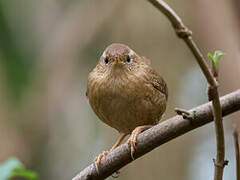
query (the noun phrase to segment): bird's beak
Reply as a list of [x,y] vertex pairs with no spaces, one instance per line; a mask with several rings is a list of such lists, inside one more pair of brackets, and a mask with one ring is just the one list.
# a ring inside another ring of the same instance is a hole
[[112,68],[116,74],[119,70],[121,70],[123,66],[123,59],[122,61],[121,57],[114,57],[113,60],[114,64],[113,62],[113,68]]
[[121,62],[121,58],[119,57],[115,57],[113,60],[117,63]]

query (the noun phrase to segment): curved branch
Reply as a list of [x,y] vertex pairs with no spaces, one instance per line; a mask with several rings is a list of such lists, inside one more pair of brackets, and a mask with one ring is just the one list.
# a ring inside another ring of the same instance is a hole
[[[184,119],[178,115],[171,118],[163,122],[140,134],[137,141],[136,148],[135,157],[137,158],[147,153],[157,147],[169,141],[190,131],[206,124],[213,121],[212,103],[208,103],[204,104],[190,110],[189,112],[195,114],[192,120]],[[130,149],[126,143],[113,150],[101,160],[101,164],[98,169],[99,173],[97,171],[94,163],[87,167],[78,174],[73,180],[90,180],[103,179],[109,176],[132,161]],[[240,89],[221,98],[221,105],[223,116],[227,115],[240,110]]]
[[160,0],[147,0],[151,3],[159,10],[165,14],[172,24],[178,36],[184,40],[195,57],[203,73],[209,84],[208,92],[208,96],[209,100],[212,100],[214,116],[215,130],[216,134],[217,152],[216,159],[214,159],[215,170],[214,175],[214,180],[218,180],[222,179],[224,166],[228,163],[225,160],[225,151],[224,132],[222,120],[222,114],[220,104],[218,89],[218,84],[216,80],[209,69],[207,64],[200,50],[192,38],[192,33],[183,23],[181,19],[164,1]]

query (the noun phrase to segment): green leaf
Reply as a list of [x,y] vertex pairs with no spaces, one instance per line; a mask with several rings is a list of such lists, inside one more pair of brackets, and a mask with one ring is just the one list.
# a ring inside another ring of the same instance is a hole
[[0,164],[0,180],[8,180],[14,177],[23,177],[29,180],[36,180],[37,178],[37,173],[34,172],[29,170],[25,169],[23,164],[16,158],[12,157],[13,158],[10,158],[6,161],[4,163]]
[[226,55],[227,54],[220,51],[215,51],[213,59],[214,57],[215,60],[215,64],[217,68],[218,66],[218,64],[221,57]]
[[17,168],[13,170],[11,178],[12,177],[25,177],[27,179],[32,180],[36,180],[38,175],[36,175],[38,174],[34,172],[26,169],[24,168]]
[[208,53],[208,57],[213,63],[214,61],[214,59],[212,55],[210,54],[212,53]]
[[219,61],[221,57],[226,55],[227,54],[220,51],[215,51],[214,55],[213,56],[209,53],[208,52],[208,57],[212,62],[217,70],[219,62]]
[[21,162],[17,159],[13,157],[11,158],[10,158],[5,162],[1,164],[0,165],[0,180],[7,180],[11,177],[12,173],[13,170],[17,168],[22,168],[23,166]]

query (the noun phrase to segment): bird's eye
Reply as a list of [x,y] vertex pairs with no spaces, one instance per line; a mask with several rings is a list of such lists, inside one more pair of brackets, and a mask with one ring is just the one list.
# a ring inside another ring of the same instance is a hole
[[127,62],[130,63],[132,59],[131,58],[130,56],[127,56]]
[[109,62],[109,60],[106,56],[104,59],[105,64],[108,64]]

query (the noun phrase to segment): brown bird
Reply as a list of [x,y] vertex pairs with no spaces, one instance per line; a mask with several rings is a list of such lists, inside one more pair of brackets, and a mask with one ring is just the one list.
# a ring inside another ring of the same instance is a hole
[[[137,54],[134,51],[124,44],[115,43],[108,46],[101,56],[97,65],[89,75],[87,83],[87,95],[92,108],[100,120],[119,131],[122,135],[110,151],[117,147],[123,140],[126,135],[131,134],[128,142],[131,146],[131,156],[134,158],[135,145],[138,134],[158,123],[165,111],[168,94],[167,85],[163,79],[150,65],[150,61],[144,57]],[[108,153],[104,152],[95,159],[97,165],[99,165],[102,157]]]

